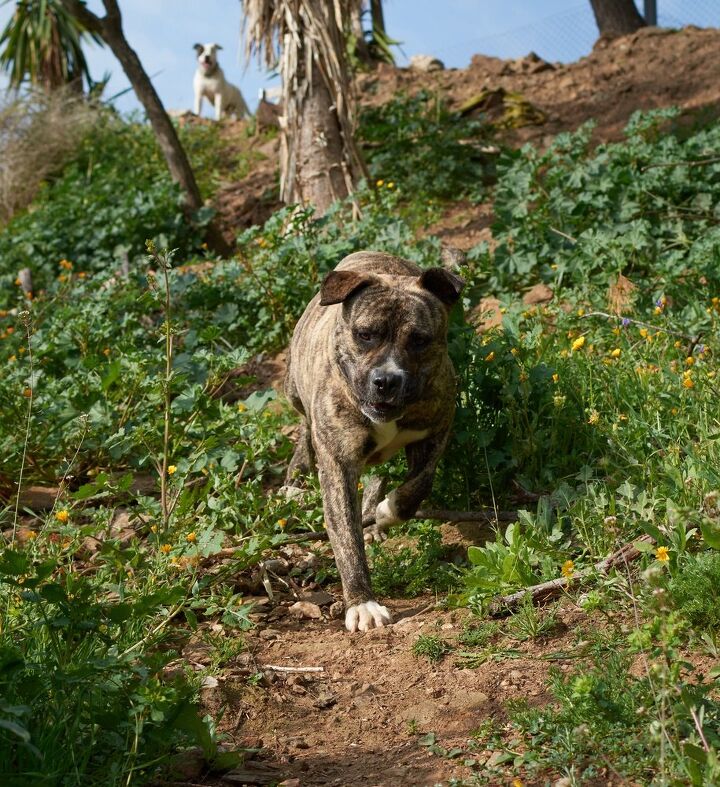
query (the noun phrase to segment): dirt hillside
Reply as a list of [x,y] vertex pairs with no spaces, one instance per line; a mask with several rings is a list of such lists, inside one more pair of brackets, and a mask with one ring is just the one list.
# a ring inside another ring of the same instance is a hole
[[[422,633],[436,635],[456,646],[469,612],[436,609],[435,599],[388,600],[397,622],[386,629],[352,636],[344,632],[338,616],[339,587],[305,587],[288,579],[285,590],[271,601],[259,597],[256,628],[248,635],[248,649],[217,675],[218,684],[203,692],[207,711],[217,715],[224,708],[220,727],[232,743],[257,749],[246,766],[225,777],[187,776],[185,784],[367,785],[435,785],[468,778],[474,768],[493,762],[493,752],[467,740],[490,721],[503,725],[505,701],[519,695],[536,705],[547,701],[544,684],[550,662],[569,670],[571,662],[553,654],[571,653],[578,644],[580,627],[592,625],[578,609],[567,603],[549,639],[513,645],[512,656],[474,668],[455,653],[433,663],[413,655],[412,645]],[[504,141],[513,144],[530,141],[545,145],[557,132],[574,129],[590,118],[597,120],[597,141],[616,139],[634,110],[676,105],[692,113],[717,113],[720,95],[720,30],[688,28],[674,32],[650,28],[612,42],[600,41],[591,54],[573,64],[551,64],[532,55],[512,61],[476,55],[468,68],[426,73],[384,66],[358,81],[363,101],[371,105],[385,101],[397,91],[438,90],[458,109],[486,89],[520,93],[545,116],[545,122],[509,130]],[[231,227],[260,221],[277,205],[267,193],[275,177],[274,143],[264,148],[265,159],[245,181],[227,187],[220,195],[219,211]],[[492,215],[489,205],[454,204],[431,231],[466,249],[489,235]],[[419,735],[433,733],[445,754],[432,752]],[[284,672],[272,667],[321,668],[312,671]],[[621,784],[608,773],[600,784]],[[566,784],[556,775],[548,774],[549,783]],[[498,776],[496,784],[512,784],[511,778]],[[326,545],[315,550],[327,557]],[[463,549],[473,540],[459,539]]]

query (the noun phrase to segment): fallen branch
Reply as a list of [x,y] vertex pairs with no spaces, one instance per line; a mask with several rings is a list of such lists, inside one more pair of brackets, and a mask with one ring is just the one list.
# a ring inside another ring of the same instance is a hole
[[468,511],[438,510],[426,510],[422,509],[416,512],[414,519],[424,519],[439,520],[449,522],[493,522],[497,521],[510,522],[517,521],[517,511],[506,511],[496,510],[492,508],[480,509],[482,510]]
[[259,670],[268,670],[281,673],[317,673],[324,672],[324,667],[320,666],[319,667],[311,666],[299,666],[295,667],[291,666],[261,665]]
[[593,566],[577,573],[570,577],[562,577],[534,585],[508,595],[498,597],[491,602],[488,609],[488,614],[492,616],[502,616],[510,613],[528,598],[534,603],[545,601],[559,596],[573,585],[579,585],[596,575],[605,575],[614,567],[619,564],[626,564],[635,560],[643,553],[634,545],[639,542],[654,543],[654,539],[648,535],[644,535],[624,545],[604,559]]

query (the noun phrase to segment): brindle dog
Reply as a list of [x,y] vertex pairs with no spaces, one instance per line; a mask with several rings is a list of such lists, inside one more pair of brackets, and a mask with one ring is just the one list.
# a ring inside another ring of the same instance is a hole
[[[455,374],[447,352],[448,313],[465,286],[461,278],[441,268],[422,269],[408,261],[379,252],[359,252],[346,257],[327,277],[296,326],[292,340],[285,390],[294,407],[304,416],[296,449],[285,482],[290,489],[317,464],[323,498],[325,521],[343,586],[346,609],[345,625],[349,631],[366,630],[393,622],[388,610],[373,599],[363,540],[363,524],[366,539],[382,539],[388,526],[411,517],[431,489],[435,469],[445,446],[454,413]],[[384,462],[404,447],[409,471],[403,484],[383,499],[382,483],[374,479],[365,489],[361,516],[357,486],[364,467]]]

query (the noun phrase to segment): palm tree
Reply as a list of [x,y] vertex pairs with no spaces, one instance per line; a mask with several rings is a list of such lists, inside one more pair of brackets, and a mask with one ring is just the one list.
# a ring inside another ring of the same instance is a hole
[[[71,84],[82,90],[82,77],[91,81],[82,46],[85,41],[101,42],[98,36],[89,30],[57,0],[18,0],[14,13],[0,36],[0,66],[9,73],[10,86],[16,88],[26,81],[50,91]],[[11,0],[4,0],[3,6]]]
[[268,68],[281,70],[284,115],[281,119],[281,199],[286,203],[312,204],[320,215],[334,202],[352,194],[359,179],[367,173],[355,139],[355,103],[346,55],[346,44],[353,11],[362,0],[240,0],[245,14],[243,28],[248,58],[255,54],[264,59]]

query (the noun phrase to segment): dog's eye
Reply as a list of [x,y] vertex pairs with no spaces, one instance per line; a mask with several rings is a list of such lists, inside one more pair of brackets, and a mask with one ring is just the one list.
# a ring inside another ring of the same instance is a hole
[[422,350],[428,347],[432,341],[432,337],[425,334],[414,333],[410,335],[410,339],[409,343],[412,348],[418,350]]
[[373,337],[372,333],[367,330],[359,330],[355,332],[356,339],[365,342],[369,342]]

